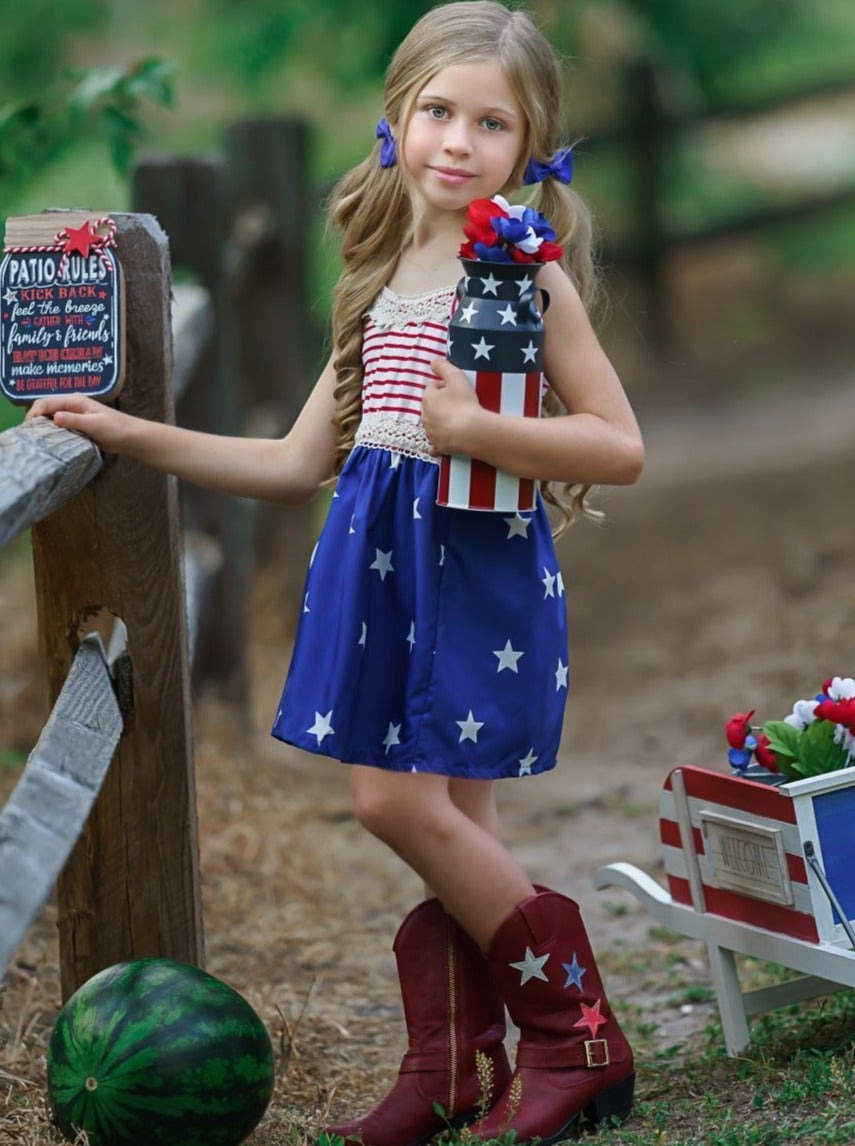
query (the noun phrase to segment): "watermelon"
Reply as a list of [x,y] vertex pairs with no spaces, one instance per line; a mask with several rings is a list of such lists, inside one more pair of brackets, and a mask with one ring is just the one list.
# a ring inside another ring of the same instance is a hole
[[194,966],[161,958],[149,958],[116,964],[91,977],[66,1001],[56,1020],[47,1055],[47,1095],[54,1119],[64,1136],[73,1142],[79,1130],[85,1130],[92,1146],[236,1146],[252,1131],[266,1110],[273,1091],[274,1065],[271,1041],[260,1018],[246,1000],[225,983]]

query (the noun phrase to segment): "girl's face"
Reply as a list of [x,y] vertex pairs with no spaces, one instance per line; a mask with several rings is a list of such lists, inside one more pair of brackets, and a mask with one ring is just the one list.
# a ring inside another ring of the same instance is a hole
[[472,199],[491,197],[505,186],[520,158],[526,135],[524,112],[498,64],[493,61],[449,66],[432,77],[416,97],[401,147],[402,162],[414,193],[422,198],[427,209],[464,211]]

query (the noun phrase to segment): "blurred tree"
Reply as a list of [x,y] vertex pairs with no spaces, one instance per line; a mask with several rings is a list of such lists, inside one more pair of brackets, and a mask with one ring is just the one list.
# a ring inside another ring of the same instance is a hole
[[21,91],[36,92],[42,87],[52,85],[58,72],[66,62],[70,38],[75,35],[86,36],[101,31],[108,7],[107,0],[75,0],[74,4],[58,3],[54,0],[27,0],[26,4],[4,6],[2,32],[0,39],[0,103]]
[[66,82],[27,100],[11,102],[0,108],[0,215],[4,214],[4,204],[19,191],[24,182],[56,159],[75,143],[96,135],[105,138],[113,164],[120,173],[127,173],[134,147],[142,132],[138,114],[141,104],[147,101],[166,106],[172,103],[171,66],[159,59],[149,58],[126,67],[89,69],[70,74]]
[[384,0],[269,0],[211,0],[212,15],[220,24],[221,32],[214,46],[219,66],[229,71],[251,89],[258,89],[283,60],[311,51],[329,80],[341,86],[382,76],[392,52],[418,18],[434,5],[434,0],[396,0],[392,5]]
[[802,0],[741,0],[733,4],[710,0],[624,0],[627,9],[647,25],[649,40],[655,57],[666,63],[685,80],[693,82],[697,91],[707,102],[727,95],[731,77],[751,62],[776,50],[791,52],[801,33],[809,31],[813,15]]

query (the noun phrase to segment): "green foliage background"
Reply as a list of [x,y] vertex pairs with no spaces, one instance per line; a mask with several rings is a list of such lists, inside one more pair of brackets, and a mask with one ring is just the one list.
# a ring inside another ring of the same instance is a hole
[[[69,89],[68,68],[127,68],[152,56],[174,67],[176,106],[172,114],[153,110],[144,118],[150,133],[145,145],[198,151],[218,146],[222,127],[231,119],[250,113],[296,113],[308,115],[317,126],[317,177],[323,181],[361,155],[370,144],[380,104],[380,81],[391,52],[413,22],[433,5],[426,0],[232,0],[79,0],[73,5],[47,0],[32,0],[4,11],[0,51],[0,120],[9,104],[46,99]],[[835,74],[855,74],[855,7],[847,0],[739,0],[529,0],[547,35],[570,64],[567,116],[568,137],[587,134],[624,111],[615,71],[625,60],[647,55],[665,65],[669,98],[688,106],[701,106]],[[98,192],[115,208],[125,186],[116,180],[100,134],[88,122],[68,130],[65,147],[42,155],[34,148],[25,192],[20,162],[10,176],[6,145],[0,136],[0,193],[0,215],[41,207],[58,188],[66,205],[82,205]],[[77,162],[68,159],[72,141]]]

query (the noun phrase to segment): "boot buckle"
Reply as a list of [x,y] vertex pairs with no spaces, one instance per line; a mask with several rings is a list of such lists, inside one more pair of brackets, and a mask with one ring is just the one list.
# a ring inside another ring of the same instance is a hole
[[610,1064],[609,1043],[604,1039],[591,1039],[584,1042],[584,1047],[586,1059],[586,1064],[588,1068],[606,1067]]

